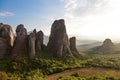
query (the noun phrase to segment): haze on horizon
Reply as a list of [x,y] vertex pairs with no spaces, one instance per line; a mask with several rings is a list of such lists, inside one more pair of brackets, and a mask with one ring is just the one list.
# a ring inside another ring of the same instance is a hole
[[103,40],[106,38],[109,38],[113,40],[114,41],[120,41],[120,0],[11,0],[0,0],[0,22],[2,22],[6,24],[10,24],[13,28],[15,30],[17,25],[22,24],[24,24],[28,31],[32,31],[35,27],[37,30],[41,30],[43,31],[45,35],[49,35],[51,26],[54,20],[63,18],[65,21],[67,29],[67,31],[69,35],[73,35],[87,37],[88,39]]

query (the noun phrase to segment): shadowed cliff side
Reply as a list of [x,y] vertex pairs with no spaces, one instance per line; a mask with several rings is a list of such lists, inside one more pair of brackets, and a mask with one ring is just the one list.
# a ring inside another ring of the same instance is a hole
[[16,35],[15,41],[13,46],[11,58],[13,59],[19,54],[23,53],[27,53],[27,32],[26,27],[25,29],[23,24],[21,24],[17,26],[16,31],[17,37]]
[[51,33],[49,39],[48,46],[47,44],[48,51],[50,51],[54,57],[61,57],[66,54],[72,57],[73,57],[72,51],[71,51],[69,42],[67,32],[66,34],[66,30],[65,21],[62,19],[58,20],[55,20],[53,24],[52,23]]

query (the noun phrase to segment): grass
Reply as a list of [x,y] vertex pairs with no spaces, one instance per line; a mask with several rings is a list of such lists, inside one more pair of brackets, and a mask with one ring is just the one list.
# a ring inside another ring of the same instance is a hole
[[72,76],[77,77],[85,78],[90,77],[94,77],[92,76],[96,77],[94,76],[99,77],[97,76],[101,77],[105,77],[103,78],[108,77],[120,78],[119,75],[120,75],[120,71],[115,70],[111,69],[95,68],[82,68],[80,69],[76,69],[65,71],[60,73],[54,74],[48,77],[46,80],[55,80],[59,78],[60,77],[64,77],[72,75]]
[[[89,68],[104,68],[104,70],[110,69],[113,70],[120,70],[120,57],[115,55],[109,55],[111,56],[106,55],[102,56],[104,55],[98,56],[100,55],[83,55],[78,58],[72,58],[68,56],[63,56],[65,57],[57,59],[50,56],[52,55],[49,53],[38,52],[36,56],[30,59],[27,57],[23,55],[19,55],[16,59],[11,61],[12,60],[4,60],[6,59],[0,60],[0,80],[6,80],[4,79],[15,80],[41,80],[45,78],[45,77],[50,75],[53,74],[62,72],[66,70],[76,69]],[[115,74],[117,73],[111,72],[110,73],[110,74]],[[83,73],[85,71],[84,69]],[[91,72],[90,70],[89,72]],[[112,75],[114,76],[116,75]]]

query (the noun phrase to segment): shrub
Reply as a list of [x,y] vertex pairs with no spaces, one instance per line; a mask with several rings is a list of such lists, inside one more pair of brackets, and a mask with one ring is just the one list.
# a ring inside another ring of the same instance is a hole
[[8,78],[7,74],[4,72],[0,72],[0,80],[7,80]]

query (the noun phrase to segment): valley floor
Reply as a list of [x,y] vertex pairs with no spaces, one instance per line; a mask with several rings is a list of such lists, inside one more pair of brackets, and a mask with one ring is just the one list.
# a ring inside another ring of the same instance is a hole
[[100,76],[104,76],[102,77],[107,76],[111,76],[112,78],[112,76],[116,77],[120,77],[120,70],[107,69],[101,68],[82,68],[80,69],[75,69],[67,70],[63,72],[50,75],[44,79],[47,80],[56,80],[60,77],[70,76],[71,75],[76,73],[80,75],[82,77],[95,76],[99,75]]

